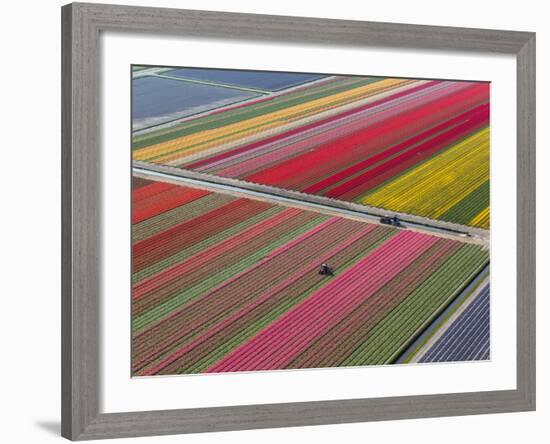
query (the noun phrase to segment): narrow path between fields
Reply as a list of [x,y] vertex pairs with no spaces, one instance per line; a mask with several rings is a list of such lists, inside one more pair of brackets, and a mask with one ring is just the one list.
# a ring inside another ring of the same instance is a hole
[[376,224],[380,224],[380,217],[397,215],[400,219],[402,224],[401,228],[453,239],[468,243],[473,243],[489,248],[489,234],[487,230],[450,223],[402,213],[387,211],[382,209],[339,200],[292,191],[264,185],[249,183],[235,179],[213,176],[208,174],[185,170],[174,167],[137,161],[133,161],[133,173],[138,177],[182,185],[190,185],[212,191],[219,191],[237,195],[241,197],[251,197],[287,206],[308,209],[314,209],[324,214],[335,215]]
[[488,264],[484,268],[463,290],[427,327],[422,333],[399,357],[395,362],[397,364],[418,362],[437,340],[446,330],[445,326],[453,322],[467,307],[477,296],[489,282],[490,277],[489,272],[490,265]]

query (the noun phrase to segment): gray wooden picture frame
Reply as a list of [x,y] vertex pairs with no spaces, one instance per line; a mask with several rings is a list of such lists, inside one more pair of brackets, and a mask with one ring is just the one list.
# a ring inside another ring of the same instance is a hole
[[[62,436],[74,440],[282,427],[535,410],[535,33],[293,17],[77,3],[62,7]],[[99,408],[100,384],[99,375],[101,211],[100,192],[101,169],[100,148],[100,33],[106,31],[223,38],[322,44],[337,46],[365,46],[511,54],[517,58],[517,386],[514,390],[360,399],[116,413],[100,413]]]

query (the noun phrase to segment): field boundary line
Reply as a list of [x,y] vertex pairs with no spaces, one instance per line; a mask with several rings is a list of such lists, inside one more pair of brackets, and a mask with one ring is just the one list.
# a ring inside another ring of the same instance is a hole
[[168,75],[161,73],[151,73],[150,76],[160,78],[190,83],[200,84],[210,86],[220,87],[222,88],[233,89],[265,95],[271,94],[271,91],[241,86],[204,80],[191,79],[191,78]]
[[453,315],[468,301],[472,294],[477,293],[484,285],[489,283],[490,279],[490,263],[488,262],[480,270],[478,269],[472,276],[468,278],[468,284],[457,294],[453,297],[450,297],[447,304],[443,304],[445,307],[441,312],[414,335],[410,336],[417,338],[397,356],[394,361],[395,364],[417,363],[416,358],[420,359],[419,354],[420,350],[436,335],[440,332],[442,328]]
[[402,223],[402,228],[466,242],[481,245],[488,249],[489,245],[489,231],[478,228],[465,226],[447,222],[428,219],[423,217],[406,214],[320,196],[306,194],[297,191],[281,189],[270,186],[246,182],[236,179],[215,176],[199,172],[182,169],[175,167],[133,160],[133,174],[141,178],[171,183],[178,185],[189,185],[212,191],[219,191],[237,195],[241,197],[250,197],[287,206],[313,210],[326,214],[339,216],[372,223],[380,224],[380,218],[387,216],[398,216]]
[[441,337],[445,334],[460,315],[475,301],[477,297],[486,286],[489,285],[490,277],[486,275],[486,278],[481,281],[461,303],[459,303],[455,310],[448,314],[448,317],[443,316],[442,323],[441,321],[433,333],[433,334],[428,337],[424,344],[419,347],[406,363],[418,363],[422,357],[426,354],[437,341]]

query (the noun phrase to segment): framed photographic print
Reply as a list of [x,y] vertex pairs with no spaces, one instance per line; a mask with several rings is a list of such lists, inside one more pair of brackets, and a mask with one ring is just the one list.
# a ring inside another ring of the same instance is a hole
[[533,410],[535,406],[535,138],[535,37],[533,33],[72,3],[63,8],[63,173],[62,434],[69,439],[91,439]]

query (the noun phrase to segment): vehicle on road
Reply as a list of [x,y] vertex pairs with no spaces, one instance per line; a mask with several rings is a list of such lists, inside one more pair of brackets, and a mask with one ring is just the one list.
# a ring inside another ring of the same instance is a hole
[[380,218],[380,223],[381,223],[398,227],[402,226],[400,219],[396,216],[391,217],[387,216]]

